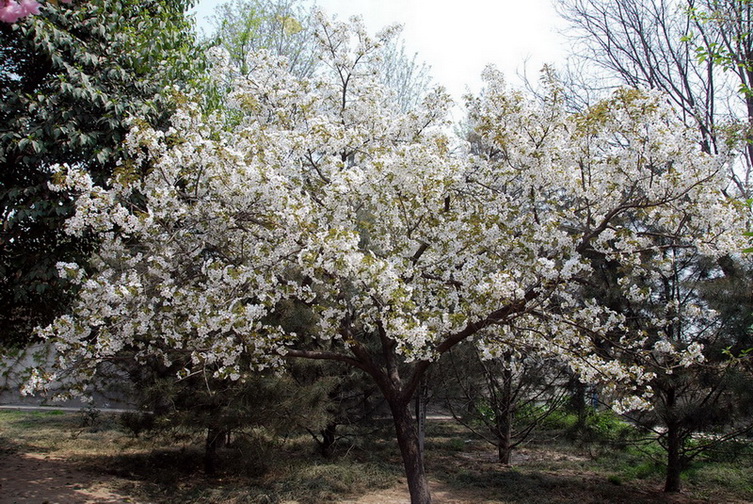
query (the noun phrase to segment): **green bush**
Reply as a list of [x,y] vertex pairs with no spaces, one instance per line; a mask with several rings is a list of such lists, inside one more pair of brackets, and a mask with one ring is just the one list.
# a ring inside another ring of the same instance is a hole
[[638,432],[636,428],[623,420],[616,414],[610,410],[600,412],[594,411],[586,417],[585,426],[585,433],[589,441],[609,444],[615,446],[624,447],[628,441],[635,439]]
[[749,465],[753,463],[753,444],[750,440],[731,439],[706,449],[703,455],[703,460],[710,462],[728,462],[733,463],[741,461],[747,461]]
[[[558,409],[553,411],[547,416],[543,420],[540,427],[544,430],[556,430],[569,431],[576,427],[579,418],[573,413],[562,409]],[[521,414],[533,415],[533,412],[528,411]]]
[[141,433],[151,431],[155,429],[155,415],[151,413],[141,412],[133,412],[129,411],[121,414],[119,418],[119,422],[126,432],[135,438],[139,437]]
[[646,479],[653,476],[663,476],[665,472],[665,466],[657,461],[651,460],[645,460],[640,463],[623,468],[623,474],[632,479]]

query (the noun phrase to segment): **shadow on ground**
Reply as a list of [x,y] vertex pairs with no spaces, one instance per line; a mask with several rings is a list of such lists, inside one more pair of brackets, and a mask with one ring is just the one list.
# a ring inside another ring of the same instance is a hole
[[56,459],[44,454],[12,453],[7,452],[0,455],[0,504],[37,504],[41,503],[56,504],[119,504],[133,501],[126,496],[113,491],[108,477],[76,469],[68,461]]

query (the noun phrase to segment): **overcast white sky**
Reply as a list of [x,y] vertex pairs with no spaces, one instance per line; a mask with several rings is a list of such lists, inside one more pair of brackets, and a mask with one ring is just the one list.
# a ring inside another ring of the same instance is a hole
[[[430,65],[434,82],[445,86],[457,101],[468,89],[476,93],[481,87],[480,73],[487,64],[493,63],[504,72],[509,82],[516,83],[516,75],[525,72],[535,80],[541,67],[548,62],[560,67],[565,55],[564,40],[557,32],[559,21],[551,0],[465,0],[461,2],[445,0],[317,0],[317,4],[329,14],[344,20],[353,15],[361,15],[372,33],[385,26],[396,22],[404,25],[403,36],[409,53],[418,52],[418,58]],[[207,26],[206,19],[223,0],[200,0],[197,12],[198,26]]]

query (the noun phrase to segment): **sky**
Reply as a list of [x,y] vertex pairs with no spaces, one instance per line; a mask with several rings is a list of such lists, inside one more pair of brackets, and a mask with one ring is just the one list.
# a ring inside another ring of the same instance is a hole
[[[480,74],[487,64],[494,64],[503,72],[510,83],[519,84],[523,72],[534,81],[543,65],[562,63],[566,55],[564,38],[557,32],[561,25],[551,0],[465,0],[461,2],[446,0],[317,0],[317,4],[327,13],[343,20],[353,15],[361,15],[367,27],[373,32],[393,23],[404,24],[403,36],[408,54],[417,53],[419,61],[423,61],[430,66],[433,83],[445,86],[457,102],[467,91],[478,92],[482,85]],[[209,28],[208,18],[223,0],[200,0],[196,13],[199,27]]]

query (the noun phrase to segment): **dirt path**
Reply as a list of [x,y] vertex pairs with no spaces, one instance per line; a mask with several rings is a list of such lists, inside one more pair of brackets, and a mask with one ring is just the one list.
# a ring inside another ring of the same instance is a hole
[[[400,484],[388,489],[378,491],[366,494],[355,499],[338,501],[338,504],[410,504],[410,498],[406,482],[401,482]],[[430,480],[429,483],[433,504],[483,504],[484,501],[480,501],[472,496],[460,495],[462,493],[456,490],[450,491],[446,486],[439,482]]]
[[134,500],[116,493],[110,488],[111,478],[99,476],[73,469],[70,463],[50,455],[14,453],[0,456],[0,504],[119,504],[126,503],[135,504]]

